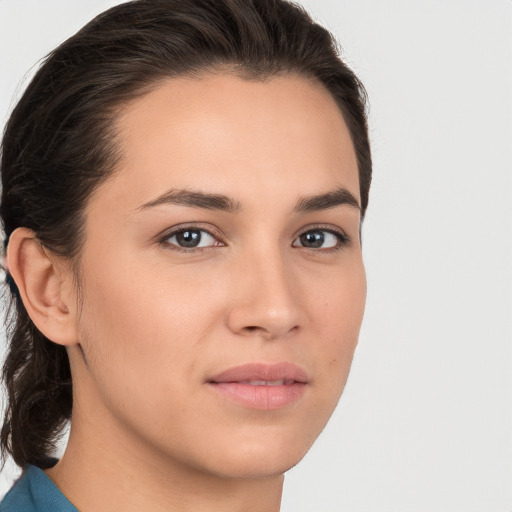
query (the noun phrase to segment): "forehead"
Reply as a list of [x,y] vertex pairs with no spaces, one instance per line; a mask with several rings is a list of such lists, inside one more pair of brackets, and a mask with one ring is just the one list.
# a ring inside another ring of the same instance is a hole
[[263,81],[251,81],[227,74],[210,74],[197,78],[168,79],[146,95],[132,102],[118,117],[117,128],[122,157],[113,180],[105,184],[113,188],[107,194],[115,194],[127,206],[142,203],[170,188],[192,189],[235,196],[237,200],[249,199],[256,194],[274,194],[276,190],[287,191],[294,196],[323,192],[341,186],[348,188],[359,199],[357,163],[350,135],[339,109],[329,92],[318,82],[292,75],[278,77]]

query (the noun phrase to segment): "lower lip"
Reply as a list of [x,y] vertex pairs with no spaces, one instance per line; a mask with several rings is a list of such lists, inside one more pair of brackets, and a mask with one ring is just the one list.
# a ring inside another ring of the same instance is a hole
[[208,383],[221,394],[243,406],[250,408],[261,410],[276,410],[287,406],[299,400],[306,388],[306,384],[298,382],[290,384],[273,386],[253,385],[237,382],[228,382],[224,383]]

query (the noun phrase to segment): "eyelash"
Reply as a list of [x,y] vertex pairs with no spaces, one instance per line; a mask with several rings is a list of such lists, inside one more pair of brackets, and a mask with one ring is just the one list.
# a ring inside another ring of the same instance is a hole
[[[223,240],[221,233],[210,226],[207,228],[200,225],[182,225],[174,228],[159,238],[158,243],[168,249],[180,252],[189,253],[203,252],[203,251],[218,247],[224,247],[227,245]],[[332,226],[325,226],[320,225],[316,226],[311,226],[297,234],[293,240],[292,247],[301,248],[309,252],[325,254],[335,252],[350,244],[351,240],[349,236],[341,230],[334,229]],[[210,236],[215,240],[216,244],[203,247],[190,247],[192,248],[181,247],[176,244],[169,242],[169,239],[188,231],[205,233]],[[306,234],[322,232],[333,235],[337,238],[337,242],[334,247],[324,248],[313,248],[300,245],[295,245],[295,241]]]
[[[221,233],[210,226],[208,228],[197,225],[182,225],[174,228],[166,233],[158,240],[159,244],[168,249],[180,252],[189,253],[201,252],[207,250],[218,247],[224,247],[226,244],[222,241],[222,237]],[[212,237],[216,241],[215,245],[203,247],[193,247],[191,248],[181,247],[175,244],[170,243],[169,239],[183,233],[188,231],[195,232],[199,231]]]
[[319,253],[326,254],[332,253],[340,250],[349,245],[351,241],[350,237],[346,233],[340,229],[336,229],[331,226],[315,225],[317,226],[311,226],[297,234],[294,240],[300,239],[300,237],[309,233],[319,233],[317,232],[327,233],[333,235],[337,238],[337,242],[334,247],[324,248],[312,248],[301,246],[293,246],[296,247],[301,247],[309,252]]

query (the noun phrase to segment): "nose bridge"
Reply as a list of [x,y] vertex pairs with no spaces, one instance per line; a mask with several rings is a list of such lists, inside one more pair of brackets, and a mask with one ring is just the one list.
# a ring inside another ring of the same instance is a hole
[[266,251],[262,251],[262,254],[255,258],[254,267],[255,276],[254,283],[257,289],[258,295],[262,297],[263,301],[270,304],[274,303],[274,307],[278,308],[283,307],[289,307],[293,301],[292,292],[293,283],[292,276],[292,270],[288,264],[288,267],[282,254],[278,249],[274,248],[274,250]]
[[299,326],[300,322],[299,294],[297,292],[292,268],[287,262],[283,253],[278,246],[261,246],[243,257],[238,271],[235,298],[230,314],[232,329],[242,333],[255,332],[264,333],[268,337],[280,336]]

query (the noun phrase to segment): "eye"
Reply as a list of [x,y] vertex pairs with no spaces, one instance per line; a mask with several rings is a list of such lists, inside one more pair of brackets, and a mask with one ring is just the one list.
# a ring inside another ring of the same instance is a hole
[[304,232],[295,239],[292,245],[296,247],[302,247],[310,249],[335,249],[340,247],[348,242],[348,238],[346,235],[329,230],[323,229],[315,229]]
[[167,235],[163,240],[164,243],[175,246],[180,249],[191,249],[211,247],[215,246],[222,245],[213,235],[204,229],[192,228],[183,228]]

